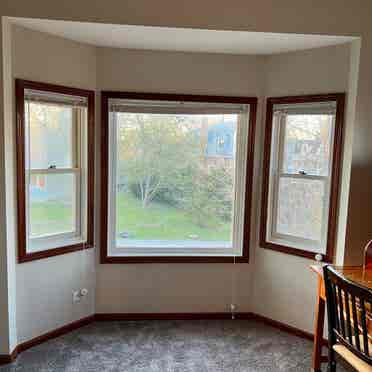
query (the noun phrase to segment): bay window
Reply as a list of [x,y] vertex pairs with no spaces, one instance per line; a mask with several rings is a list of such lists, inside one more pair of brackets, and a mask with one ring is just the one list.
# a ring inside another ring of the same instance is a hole
[[103,142],[102,147],[103,164],[102,223],[102,262],[111,262],[232,261],[234,256],[238,261],[248,261],[248,255],[254,130],[256,99],[250,98],[188,96],[103,92],[102,99]]

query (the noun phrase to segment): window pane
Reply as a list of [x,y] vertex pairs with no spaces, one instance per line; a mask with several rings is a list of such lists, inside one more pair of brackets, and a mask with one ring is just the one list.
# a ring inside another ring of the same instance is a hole
[[58,168],[65,167],[73,167],[73,135],[72,131],[73,123],[73,111],[72,107],[31,102],[29,105],[28,115],[29,129],[29,159],[31,169],[44,169],[54,165]]
[[323,216],[325,190],[324,181],[303,179],[296,179],[283,177],[279,180],[278,203],[277,220],[276,229],[278,233],[295,236],[301,238],[320,241],[322,236]]
[[132,247],[232,247],[232,215],[234,195],[234,185],[237,115],[195,115],[145,114],[117,113],[117,157],[116,234],[117,246]]
[[76,176],[73,174],[30,174],[29,193],[29,227],[30,231],[29,234],[31,238],[47,235],[72,232],[76,230],[75,210],[76,200]]
[[283,164],[283,172],[298,174],[303,171],[307,174],[316,175],[327,176],[329,172],[329,167],[333,117],[332,115],[287,115],[286,119],[284,145]]

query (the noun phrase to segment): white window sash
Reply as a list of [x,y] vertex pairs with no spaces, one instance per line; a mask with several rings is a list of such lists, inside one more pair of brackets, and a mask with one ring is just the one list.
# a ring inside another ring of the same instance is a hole
[[88,101],[86,97],[82,97],[69,95],[65,94],[57,93],[42,91],[31,89],[25,89],[24,93],[25,97],[25,102],[34,102],[43,104],[48,105],[54,105],[74,107],[88,107]]
[[329,180],[329,176],[322,176],[309,174],[293,173],[289,173],[281,172],[283,173],[278,173],[278,176],[276,177],[283,178],[289,178],[298,179],[313,180],[325,181]]
[[[270,169],[268,217],[267,224],[267,237],[268,241],[286,246],[305,250],[317,253],[325,254],[328,228],[328,219],[330,196],[330,183],[332,175],[333,153],[334,134],[335,124],[335,103],[331,105],[327,102],[323,104],[290,105],[283,107],[283,105],[274,106],[271,159]],[[329,114],[333,115],[333,119],[331,132],[330,155],[328,166],[328,175],[324,176],[320,175],[283,172],[283,154],[284,156],[286,116],[294,114],[302,115],[321,114]],[[286,178],[323,181],[324,185],[323,223],[320,241],[308,239],[287,234],[277,232],[278,205],[279,183],[281,178]]]
[[140,113],[161,114],[237,114],[246,112],[249,105],[242,104],[222,103],[193,102],[177,101],[151,101],[145,100],[123,99],[110,99],[109,104],[109,111],[114,112]]
[[278,104],[274,105],[273,110],[274,114],[281,113],[291,115],[322,115],[326,114],[335,115],[336,113],[336,106],[337,106],[335,101],[330,101],[326,102],[320,102],[289,104]]
[[[72,161],[73,167],[41,168],[30,168],[30,164],[26,164],[26,219],[27,241],[27,252],[33,252],[42,251],[47,249],[60,247],[82,243],[86,242],[86,217],[87,211],[86,205],[87,201],[86,197],[87,187],[86,173],[87,169],[87,152],[86,129],[84,123],[86,123],[86,110],[80,109],[86,107],[78,97],[67,97],[72,99],[76,98],[75,104],[68,102],[55,102],[49,100],[50,96],[48,93],[45,99],[30,99],[25,100],[26,105],[32,101],[37,101],[44,104],[73,106],[72,142]],[[74,191],[73,196],[75,199],[73,214],[75,217],[75,227],[73,231],[69,232],[53,233],[32,237],[30,234],[30,210],[29,206],[30,200],[29,190],[30,186],[30,175],[43,175],[74,174]],[[30,148],[28,143],[25,148]],[[26,139],[30,140],[29,134]],[[55,95],[59,97],[64,95]]]
[[[116,245],[116,191],[117,153],[117,111],[113,111],[117,106],[110,105],[111,109],[109,112],[109,170],[108,174],[109,178],[108,191],[109,196],[108,201],[108,250],[109,256],[206,256],[226,256],[230,257],[242,255],[243,249],[244,216],[246,173],[247,150],[249,127],[249,105],[244,105],[244,111],[239,110],[232,113],[239,114],[236,137],[236,151],[234,185],[234,195],[232,237],[232,243],[227,246],[215,246],[208,244],[199,246],[178,246],[170,240],[161,245],[157,244],[150,245],[152,240],[144,247],[137,246],[133,247],[121,247]],[[217,106],[213,108],[213,114],[221,114]],[[171,110],[173,114],[184,114],[183,109],[176,112]],[[202,114],[206,113],[202,106],[197,113]],[[146,106],[143,110],[136,108],[136,113],[146,111]],[[163,107],[162,113],[169,112],[167,107]],[[120,110],[118,112],[128,112]],[[195,108],[193,112],[196,113]]]
[[28,169],[27,171],[31,174],[57,174],[76,173],[80,173],[82,169],[78,168],[44,168],[36,169],[38,168],[34,168],[32,169]]
[[[275,184],[276,186],[275,194],[278,195],[279,185],[280,179],[283,178],[299,179],[313,181],[321,181],[324,185],[324,196],[325,202],[329,197],[329,186],[330,182],[329,177],[321,176],[311,176],[292,174],[282,174],[276,176]],[[296,238],[295,236],[288,234],[278,233],[276,224],[278,217],[278,207],[277,202],[278,198],[276,198],[276,202],[273,208],[273,217],[271,230],[271,234],[272,238],[286,239],[291,241],[298,242],[303,241],[313,245],[320,245],[324,241],[319,241],[303,238]],[[323,208],[323,212],[326,212],[326,206],[324,203]],[[325,229],[327,224],[323,224],[321,228]],[[321,236],[324,237],[324,233],[322,232]]]

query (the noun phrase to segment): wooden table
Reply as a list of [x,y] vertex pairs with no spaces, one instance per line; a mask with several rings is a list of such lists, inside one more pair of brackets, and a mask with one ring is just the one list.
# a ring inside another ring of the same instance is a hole
[[[327,357],[321,354],[323,344],[324,346],[323,335],[324,328],[325,306],[326,301],[325,292],[325,288],[323,276],[323,267],[320,265],[311,265],[310,269],[317,274],[318,281],[318,285],[315,320],[314,335],[314,344],[313,348],[312,369],[313,372],[321,372],[320,365],[328,361]],[[336,266],[336,270],[340,272],[346,278],[368,288],[372,288],[372,268],[365,269],[361,266],[359,267]],[[372,339],[372,320],[368,325],[368,332]]]

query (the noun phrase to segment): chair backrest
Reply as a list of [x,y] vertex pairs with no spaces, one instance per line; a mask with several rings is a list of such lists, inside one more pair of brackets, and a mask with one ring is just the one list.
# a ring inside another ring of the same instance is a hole
[[338,342],[348,348],[349,350],[372,366],[372,343],[369,342],[368,335],[368,324],[372,310],[372,291],[355,283],[350,281],[344,277],[329,265],[324,267],[324,277],[326,294],[328,317],[328,326],[329,330],[328,334],[330,346],[331,347]]
[[370,240],[366,245],[364,249],[364,268],[372,268],[372,240]]

